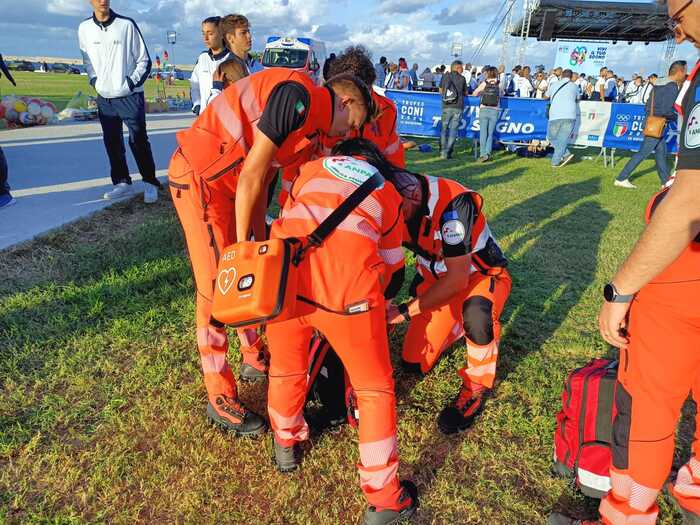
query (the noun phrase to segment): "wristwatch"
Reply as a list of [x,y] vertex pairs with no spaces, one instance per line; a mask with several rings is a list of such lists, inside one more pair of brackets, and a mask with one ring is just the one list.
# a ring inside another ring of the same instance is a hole
[[604,297],[607,302],[614,303],[627,303],[632,301],[635,295],[636,294],[621,295],[618,291],[613,283],[609,282],[604,286],[603,293]]
[[410,321],[411,317],[409,313],[409,308],[408,303],[400,303],[397,307],[398,310],[402,315],[406,321]]

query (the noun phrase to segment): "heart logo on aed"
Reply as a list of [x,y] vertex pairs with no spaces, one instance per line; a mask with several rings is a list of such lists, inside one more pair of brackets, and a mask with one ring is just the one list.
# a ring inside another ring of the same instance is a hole
[[237,270],[233,267],[226,270],[222,270],[219,274],[217,281],[217,285],[222,295],[226,295],[234,285],[236,280],[237,274]]

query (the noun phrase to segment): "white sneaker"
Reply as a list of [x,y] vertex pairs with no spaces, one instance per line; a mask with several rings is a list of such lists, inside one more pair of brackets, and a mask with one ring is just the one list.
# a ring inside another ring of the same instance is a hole
[[151,204],[158,202],[158,188],[153,185],[148,183],[144,183],[144,203]]
[[636,189],[637,187],[627,180],[620,181],[616,179],[614,182],[614,186],[623,188],[632,189]]
[[572,160],[573,158],[574,160],[574,155],[571,153],[564,157],[558,166],[558,167],[562,167]]
[[114,200],[128,196],[132,193],[132,189],[130,184],[125,183],[119,183],[110,191],[105,193],[102,197],[106,200]]

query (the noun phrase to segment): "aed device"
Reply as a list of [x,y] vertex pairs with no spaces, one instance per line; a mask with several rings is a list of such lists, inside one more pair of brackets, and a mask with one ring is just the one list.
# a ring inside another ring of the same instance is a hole
[[297,289],[296,266],[294,260],[301,241],[294,239],[273,239],[265,242],[250,241],[237,243],[225,249],[220,259],[215,289],[212,315],[218,321],[236,327],[255,325],[271,320],[281,321],[292,318],[295,301],[285,300],[296,297]]
[[297,299],[297,269],[306,252],[319,246],[367,196],[385,183],[383,177],[376,170],[308,236],[303,238],[274,239],[262,242],[248,241],[236,243],[226,248],[220,257],[212,307],[212,321],[236,327],[253,326],[264,323],[277,322],[293,318]]

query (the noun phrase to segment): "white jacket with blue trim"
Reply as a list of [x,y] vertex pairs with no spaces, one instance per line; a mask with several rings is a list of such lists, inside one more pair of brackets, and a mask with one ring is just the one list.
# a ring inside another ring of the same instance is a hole
[[90,81],[99,95],[105,98],[114,98],[126,96],[134,92],[143,92],[143,86],[150,73],[152,63],[142,34],[134,21],[110,11],[110,17],[106,22],[100,22],[93,16],[85,20],[80,24],[78,32],[80,48]]

